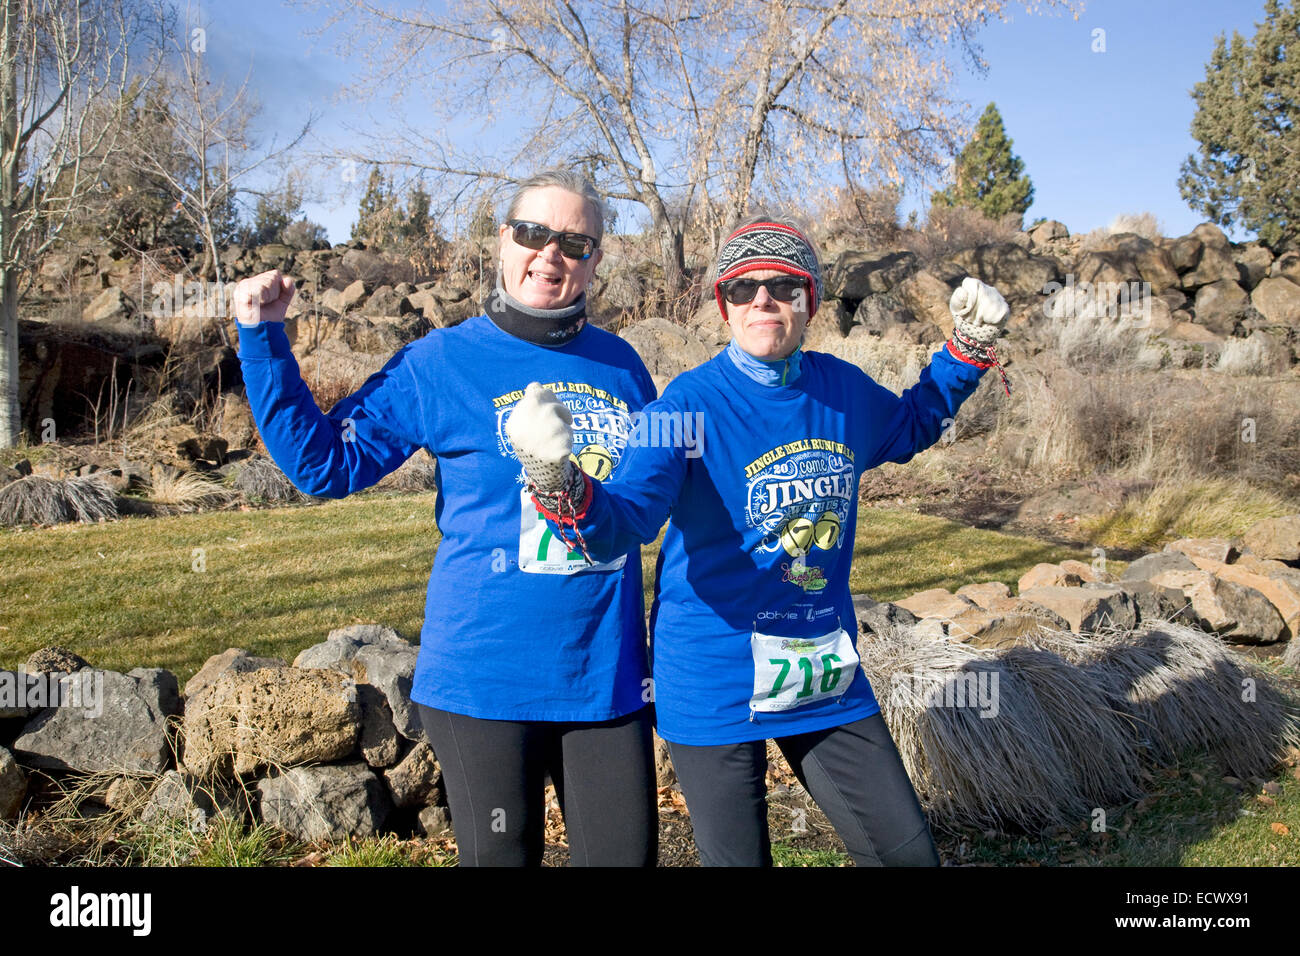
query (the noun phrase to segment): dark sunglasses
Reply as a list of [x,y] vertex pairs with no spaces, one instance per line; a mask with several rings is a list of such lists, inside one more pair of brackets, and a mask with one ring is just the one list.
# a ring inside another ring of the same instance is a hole
[[526,248],[540,251],[554,239],[558,239],[558,249],[564,257],[576,260],[586,260],[591,256],[598,242],[594,237],[574,232],[559,232],[537,223],[519,220],[508,220],[506,224],[513,229],[513,238],[516,243]]
[[720,283],[720,291],[727,302],[734,305],[745,304],[753,301],[760,286],[766,289],[773,300],[787,303],[792,302],[808,287],[805,279],[794,276],[780,276],[763,280],[758,280],[747,278],[736,278]]

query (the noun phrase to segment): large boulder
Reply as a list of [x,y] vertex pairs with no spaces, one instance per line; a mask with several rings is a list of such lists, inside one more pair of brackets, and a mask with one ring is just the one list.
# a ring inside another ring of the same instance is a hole
[[955,595],[943,588],[935,588],[920,592],[897,602],[897,606],[906,610],[920,620],[932,618],[943,619],[952,618],[975,606],[974,602],[962,596]]
[[1250,297],[1250,302],[1259,313],[1270,323],[1275,325],[1300,326],[1300,286],[1285,278],[1264,278],[1256,286]]
[[660,391],[676,376],[707,361],[712,355],[690,330],[660,317],[651,317],[624,328],[619,336],[631,344],[647,367],[656,386]]
[[996,287],[1005,295],[1019,295],[1023,297],[1032,297],[1047,293],[1050,284],[1060,280],[1060,270],[1054,258],[1033,256],[1013,242],[980,246],[964,251],[953,257],[952,261],[980,280]]
[[939,328],[944,338],[951,336],[953,329],[953,320],[949,307],[952,290],[948,283],[927,270],[920,270],[898,286],[896,293],[898,300],[918,319],[929,322]]
[[1273,254],[1267,247],[1257,243],[1249,243],[1234,251],[1234,258],[1237,263],[1242,283],[1246,288],[1253,290],[1268,274],[1274,258]]
[[118,287],[110,287],[105,289],[85,307],[82,313],[83,321],[94,323],[128,323],[137,310],[135,302]]
[[353,682],[338,672],[289,668],[266,668],[245,673],[229,672],[220,675],[208,688],[187,702],[184,725],[185,743],[183,766],[190,772],[201,776],[249,774],[269,765],[285,766],[346,758],[356,750],[360,727],[360,711]]
[[277,658],[254,657],[242,648],[230,648],[222,653],[209,657],[205,663],[185,685],[184,694],[187,699],[192,699],[213,684],[219,676],[225,673],[247,673],[265,668],[282,668],[288,666],[286,662]]
[[1181,287],[1186,290],[1193,290],[1209,284],[1226,281],[1237,282],[1240,278],[1240,272],[1234,260],[1229,245],[1204,244],[1195,268],[1183,274],[1180,281]]
[[1069,231],[1063,223],[1055,220],[1047,220],[1032,228],[1029,232],[1030,238],[1035,245],[1042,245],[1055,240],[1065,239],[1069,237]]
[[12,746],[27,764],[38,768],[90,772],[111,771],[130,774],[159,774],[170,765],[172,754],[168,739],[169,718],[180,713],[180,700],[175,675],[163,669],[138,668],[126,674],[86,668],[58,680],[64,705],[48,707],[31,719]]
[[1108,626],[1130,629],[1136,625],[1136,609],[1130,596],[1119,588],[1106,585],[1091,585],[1078,587],[1058,586],[1042,586],[1020,591],[1020,599],[1039,604],[1058,614],[1068,622],[1070,630],[1075,633],[1089,632]]
[[841,253],[828,271],[826,279],[826,296],[853,302],[861,301],[870,295],[888,292],[912,274],[916,269],[917,256],[910,251],[864,252],[850,250]]
[[1254,568],[1240,563],[1226,564],[1203,558],[1193,559],[1200,569],[1212,573],[1221,581],[1230,582],[1244,588],[1253,589],[1266,597],[1272,604],[1284,622],[1283,637],[1294,638],[1300,634],[1300,573],[1288,568],[1290,574],[1284,575],[1265,573],[1267,569],[1262,566],[1264,562],[1255,562]]
[[351,662],[358,650],[367,645],[375,644],[383,646],[406,647],[410,645],[393,629],[378,624],[357,624],[335,629],[328,634],[326,640],[303,650],[294,660],[293,666],[300,668],[323,668],[336,670],[350,676],[352,672]]
[[1257,558],[1291,562],[1300,562],[1300,515],[1289,516],[1265,519],[1258,522],[1247,531],[1243,539],[1245,545]]
[[1174,551],[1168,551],[1144,555],[1130,563],[1121,575],[1121,582],[1148,581],[1157,574],[1168,570],[1187,571],[1194,571],[1198,568],[1185,553]]
[[1197,323],[1220,335],[1231,335],[1244,316],[1245,311],[1251,304],[1249,297],[1235,279],[1223,280],[1202,286],[1197,293],[1194,305]]
[[1277,610],[1264,594],[1253,588],[1221,579],[1209,571],[1199,570],[1194,572],[1182,571],[1166,571],[1151,578],[1152,584],[1179,590],[1190,603],[1198,627],[1235,643],[1264,644],[1276,642],[1284,634],[1285,623]]
[[391,802],[382,783],[364,763],[354,762],[347,764],[293,768],[279,775],[259,780],[260,810],[263,822],[281,829],[303,842],[329,841],[340,842],[352,837],[367,838],[379,832],[392,809]]

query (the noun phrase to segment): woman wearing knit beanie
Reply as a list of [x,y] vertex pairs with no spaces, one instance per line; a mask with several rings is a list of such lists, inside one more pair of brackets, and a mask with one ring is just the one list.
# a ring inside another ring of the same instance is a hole
[[[423,446],[437,459],[437,519],[442,536],[428,585],[425,619],[410,694],[441,768],[462,865],[540,865],[544,846],[544,779],[550,773],[564,812],[572,864],[579,865],[654,865],[657,829],[639,546],[634,544],[593,567],[555,538],[523,489],[523,472],[504,429],[531,380],[546,382],[583,422],[578,443],[604,475],[621,473],[630,416],[656,395],[641,359],[625,341],[586,323],[585,292],[601,256],[604,204],[584,176],[554,169],[520,183],[500,227],[500,277],[484,314],[406,345],[356,392],[322,414],[303,382],[282,324],[294,284],[274,271],[243,281],[236,290],[242,368],[252,409],[267,449],[298,488],[307,493],[339,498],[376,482]],[[412,722],[402,733],[417,740],[422,727]]]
[[[935,442],[995,359],[991,348],[1006,318],[1007,306],[995,289],[968,278],[950,302],[958,328],[911,388],[897,397],[850,363],[801,348],[803,332],[824,296],[819,256],[796,224],[760,215],[733,231],[719,250],[713,296],[734,337],[725,350],[705,364],[680,376],[638,418],[631,437],[632,452],[617,480],[601,484],[567,466],[565,411],[533,384],[511,420],[511,438],[551,524],[595,560],[654,539],[667,516],[651,623],[657,731],[668,742],[704,865],[771,865],[765,792],[766,740],[775,740],[800,780],[828,816],[858,865],[937,865],[939,861],[927,823],[855,651],[856,622],[848,585],[857,516],[857,489],[862,473],[886,461],[904,462]],[[693,442],[679,441],[685,422],[694,424]]]

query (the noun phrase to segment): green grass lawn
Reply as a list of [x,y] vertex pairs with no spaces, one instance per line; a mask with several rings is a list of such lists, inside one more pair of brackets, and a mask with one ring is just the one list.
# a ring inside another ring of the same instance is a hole
[[[439,539],[434,520],[434,495],[371,493],[311,506],[120,520],[103,524],[0,531],[0,667],[14,668],[37,648],[57,644],[81,654],[95,666],[124,671],[138,666],[167,667],[184,682],[212,655],[231,647],[292,660],[300,650],[325,639],[331,629],[354,623],[382,623],[417,642],[424,611],[425,590]],[[851,578],[853,589],[887,601],[935,586],[954,588],[973,581],[1000,580],[1012,584],[1037,562],[1093,558],[1087,549],[1061,547],[901,511],[872,508],[861,511]],[[643,565],[648,601],[658,545],[643,549]]]

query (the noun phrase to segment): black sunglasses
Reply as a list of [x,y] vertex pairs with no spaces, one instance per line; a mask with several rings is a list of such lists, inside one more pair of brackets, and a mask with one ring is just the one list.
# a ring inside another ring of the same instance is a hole
[[513,238],[516,243],[526,248],[540,251],[554,239],[558,239],[558,249],[564,257],[576,260],[586,260],[591,256],[598,242],[594,237],[574,232],[559,232],[537,223],[520,220],[508,220],[506,224],[513,229]]
[[761,285],[774,300],[787,303],[795,301],[798,296],[806,291],[807,281],[800,277],[784,275],[763,280],[740,278],[728,280],[720,284],[720,291],[728,303],[735,305],[753,302]]

